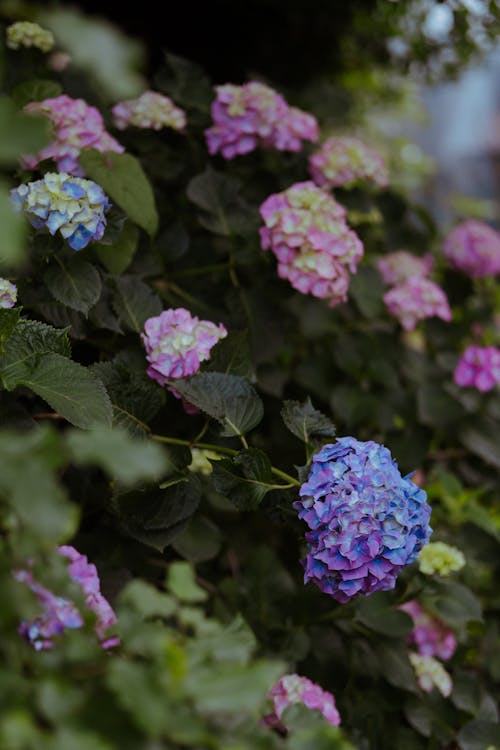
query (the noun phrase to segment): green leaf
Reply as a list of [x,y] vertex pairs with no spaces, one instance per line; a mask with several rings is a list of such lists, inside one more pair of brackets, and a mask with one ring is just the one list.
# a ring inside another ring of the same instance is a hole
[[150,235],[154,235],[158,227],[158,215],[153,191],[151,185],[138,160],[128,153],[119,154],[112,152],[102,153],[93,149],[85,149],[80,156],[80,162],[88,176],[102,187],[107,195],[125,211],[129,218]]
[[206,368],[210,371],[241,376],[251,381],[255,381],[255,372],[252,361],[250,348],[250,344],[247,331],[239,331],[231,330],[226,338],[222,339],[213,350],[209,361]]
[[281,411],[281,415],[286,426],[292,433],[306,444],[310,444],[314,439],[329,438],[333,438],[336,433],[336,429],[332,421],[320,411],[314,408],[309,397],[302,403],[295,401],[285,401]]
[[200,223],[207,229],[216,234],[227,236],[234,234],[245,234],[255,229],[256,215],[253,211],[243,200],[239,195],[241,183],[237,178],[220,173],[207,166],[205,171],[191,179],[187,188],[187,196],[202,212],[199,217]]
[[22,83],[16,86],[12,92],[12,97],[18,108],[22,108],[27,104],[33,102],[39,102],[45,99],[58,97],[62,92],[62,88],[60,84],[52,80],[46,79],[34,79]]
[[238,376],[219,373],[200,373],[188,379],[175,382],[175,388],[189,402],[213,418],[220,422],[223,427],[221,435],[229,437],[244,434],[254,427],[261,421],[263,414],[263,404],[253,387],[244,379]]
[[44,282],[54,298],[63,304],[86,315],[91,307],[95,305],[101,295],[102,285],[100,274],[93,265],[78,257],[72,257],[67,260],[57,259],[57,263],[52,264],[44,274]]
[[217,492],[225,496],[238,510],[245,511],[253,510],[257,507],[268,492],[276,487],[271,470],[271,464],[265,453],[258,449],[252,448],[241,451],[233,459],[223,459],[212,462],[213,468],[212,478]]
[[375,632],[390,637],[399,638],[403,638],[411,632],[412,628],[412,620],[407,614],[396,608],[393,603],[393,597],[389,594],[385,592],[377,592],[368,597],[359,600],[356,613],[356,620]]
[[162,310],[162,304],[159,298],[154,294],[149,286],[134,276],[124,276],[114,279],[115,291],[113,297],[113,307],[119,318],[119,322],[127,329],[140,333],[143,329],[145,321],[151,317],[158,316]]
[[9,192],[4,184],[0,182],[0,225],[2,228],[2,237],[0,245],[0,267],[10,267],[18,264],[23,258],[26,252],[25,239],[27,231],[27,223],[22,215],[14,211]]
[[438,384],[426,382],[419,386],[417,393],[418,415],[420,422],[431,427],[445,428],[465,414],[463,407]]
[[187,562],[178,561],[170,564],[168,569],[167,582],[167,586],[170,592],[182,602],[191,603],[201,602],[207,599],[207,592],[196,584],[194,571],[193,567]]
[[481,458],[487,463],[497,468],[500,468],[500,453],[498,437],[498,424],[493,420],[485,419],[475,425],[462,430],[459,436],[460,440],[464,446],[474,454]]
[[458,583],[434,580],[431,589],[427,589],[422,596],[422,604],[438,617],[451,626],[458,627],[471,621],[482,621],[482,612],[480,602],[470,589]]
[[193,62],[182,57],[166,52],[165,57],[166,66],[160,72],[157,83],[159,90],[163,91],[169,95],[178,105],[200,109],[208,112],[213,95],[211,84],[202,67]]
[[488,748],[496,748],[500,747],[500,725],[494,722],[477,719],[472,720],[463,726],[458,734],[458,739],[461,750],[488,750]]
[[361,266],[358,270],[356,274],[352,275],[349,286],[349,293],[354,300],[361,313],[368,319],[373,319],[382,313],[384,308],[383,297],[385,290],[380,275],[375,268],[368,266]]
[[129,266],[136,252],[139,238],[139,230],[137,226],[130,221],[126,221],[122,230],[117,239],[110,245],[98,243],[94,244],[94,249],[100,260],[109,272],[117,275],[123,273]]
[[177,605],[172,597],[160,591],[152,585],[143,580],[135,579],[124,588],[119,597],[120,607],[131,607],[138,612],[145,618],[155,616],[170,617],[177,610]]
[[164,489],[148,490],[137,490],[117,495],[112,499],[111,509],[117,520],[120,530],[125,534],[148,546],[152,547],[162,552],[165,548],[185,527],[187,522],[198,506],[200,500],[201,488],[199,481],[195,476],[191,475],[184,480]]
[[41,397],[56,411],[72,424],[83,429],[87,429],[96,425],[111,426],[112,416],[112,409],[110,400],[102,383],[91,371],[79,364],[58,354],[44,354],[32,369],[30,373],[21,379],[17,384],[27,386]]
[[0,309],[0,355],[4,352],[6,341],[12,334],[18,322],[21,311],[21,308],[17,307],[11,308]]
[[148,442],[132,437],[126,432],[115,428],[114,430],[94,429],[88,432],[74,431],[66,433],[66,440],[74,462],[78,465],[94,464],[99,466],[114,478],[125,484],[131,484],[140,480],[151,481],[158,479],[166,472],[169,465],[166,452],[156,443]]
[[206,517],[196,514],[190,521],[187,527],[175,540],[172,545],[175,550],[185,559],[193,563],[204,562],[215,558],[218,554],[221,548],[222,540],[222,535],[218,528]]
[[[46,117],[23,113],[19,113],[13,101],[3,96],[0,100],[0,165],[5,166],[15,164],[20,154],[24,154],[37,152],[49,143],[51,139],[51,126],[49,121]],[[2,237],[2,242],[6,241]]]
[[418,693],[419,691],[416,680],[414,671],[408,659],[408,651],[405,647],[399,648],[393,643],[390,644],[378,642],[377,647],[377,656],[379,660],[381,672],[390,684],[408,691]]
[[5,389],[12,390],[31,374],[32,370],[36,367],[41,355],[51,353],[67,357],[71,354],[67,329],[56,329],[51,326],[39,322],[20,319],[6,343],[4,352],[0,359],[0,378]]

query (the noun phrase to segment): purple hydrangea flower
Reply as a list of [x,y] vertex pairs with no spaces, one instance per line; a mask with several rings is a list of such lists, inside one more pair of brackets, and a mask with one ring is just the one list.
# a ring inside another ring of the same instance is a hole
[[17,287],[12,283],[6,279],[0,277],[0,309],[5,308],[11,308],[15,306],[17,299]]
[[221,339],[227,335],[227,330],[222,324],[218,326],[209,321],[203,321],[193,316],[184,308],[164,310],[159,316],[148,319],[145,324],[144,332],[141,337],[146,349],[147,359],[150,365],[146,373],[163,386],[169,380],[187,377],[197,372],[202,362],[209,359],[211,348]]
[[407,640],[410,644],[415,644],[421,656],[437,657],[441,659],[446,660],[452,657],[456,649],[457,643],[455,635],[451,629],[443,622],[431,614],[425,611],[415,599],[407,602],[399,607],[403,611],[409,615],[413,621],[413,629]]
[[485,223],[475,220],[466,220],[454,228],[446,238],[443,247],[443,253],[453,266],[472,277],[484,277],[500,273],[500,233]]
[[110,207],[109,199],[99,185],[90,180],[74,177],[64,173],[46,173],[42,179],[22,185],[10,192],[15,210],[24,210],[32,226],[39,229],[45,226],[53,236],[58,230],[73,250],[81,250],[93,240],[98,241],[103,237],[106,225],[105,213]]
[[313,457],[309,477],[300,490],[301,499],[294,503],[300,518],[306,522],[310,530],[306,535],[309,550],[303,564],[305,568],[304,582],[312,581],[323,591],[343,604],[359,593],[369,594],[379,590],[390,590],[395,586],[396,578],[401,569],[415,560],[419,551],[428,541],[432,530],[428,523],[431,511],[426,501],[426,493],[406,477],[402,477],[388,449],[372,441],[361,442],[352,437],[343,437],[334,444],[327,444]]
[[309,709],[314,710],[319,710],[327,721],[334,726],[340,726],[341,719],[336,707],[334,696],[307,678],[293,673],[282,677],[271,690],[268,696],[273,701],[273,712],[264,718],[265,723],[282,731],[286,729],[281,720],[284,712],[289,706],[301,703]]
[[328,299],[331,307],[346,300],[349,283],[349,272],[356,273],[357,265],[363,254],[363,246],[359,238],[345,223],[345,209],[311,181],[295,184],[283,192],[271,195],[260,207],[260,213],[266,225],[260,229],[261,245],[264,250],[271,248],[278,261],[278,274],[280,278],[287,279],[293,287],[302,293]]
[[84,176],[84,171],[78,160],[81,150],[85,148],[92,148],[102,152],[112,151],[118,153],[123,153],[124,149],[105,129],[103,118],[99,111],[94,107],[89,105],[82,99],[73,99],[65,95],[37,102],[33,102],[25,106],[25,111],[44,115],[49,118],[53,126],[54,140],[37,154],[22,156],[22,167],[29,169],[35,169],[42,160],[53,159],[57,165],[59,171],[76,176]]
[[428,279],[419,276],[409,278],[404,282],[395,286],[384,294],[384,302],[390,314],[397,318],[405,330],[410,331],[414,329],[418,321],[436,316],[448,322],[453,318],[446,295],[439,285]]
[[139,128],[159,130],[165,127],[180,131],[184,129],[186,124],[186,116],[184,111],[176,106],[170,98],[159,93],[149,90],[144,92],[137,98],[124,101],[113,106],[112,110],[115,126],[122,130],[130,126],[134,126]]
[[456,384],[462,387],[473,387],[481,392],[485,392],[493,389],[496,384],[500,383],[500,349],[494,346],[482,347],[470,345],[463,353],[454,371],[454,380]]
[[[83,619],[77,607],[70,601],[58,596],[38,583],[29,570],[19,570],[14,573],[17,580],[26,584],[37,597],[42,609],[41,613],[31,622],[23,621],[19,627],[19,633],[28,640],[37,651],[54,647],[54,638],[63,634],[66,629],[80,628],[83,624]],[[82,589],[88,608],[96,614],[95,630],[103,648],[112,648],[120,643],[118,637],[109,637],[105,632],[116,623],[116,616],[108,601],[100,594],[100,582],[96,567],[92,564],[72,546],[60,546],[57,551],[70,561],[68,571],[70,576]]]
[[260,145],[270,146],[280,150],[297,151],[301,149],[303,140],[316,142],[319,136],[317,121],[313,116],[296,108],[289,106],[284,98],[270,87],[258,82],[250,82],[242,86],[228,84],[216,87],[216,99],[212,104],[211,111],[214,125],[205,131],[209,153],[214,154],[220,152],[227,159],[250,152]]
[[318,151],[311,156],[309,161],[310,173],[315,183],[321,187],[333,188],[341,186],[350,187],[361,181],[370,180],[380,187],[386,187],[388,183],[388,172],[383,158],[379,153],[368,147],[357,138],[349,137],[331,137],[321,145]]
[[392,286],[403,283],[412,277],[427,277],[432,271],[434,262],[431,255],[417,256],[403,250],[386,255],[377,261],[377,267],[382,277],[384,283],[388,286]]

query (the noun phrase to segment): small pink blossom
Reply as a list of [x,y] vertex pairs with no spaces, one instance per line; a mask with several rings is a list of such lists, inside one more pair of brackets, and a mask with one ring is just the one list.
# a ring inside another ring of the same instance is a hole
[[54,139],[50,144],[36,154],[26,155],[21,156],[22,166],[27,169],[36,169],[39,164],[46,159],[52,159],[57,165],[59,171],[75,176],[84,176],[84,171],[78,160],[81,151],[86,148],[92,148],[102,152],[112,151],[118,153],[123,153],[124,149],[105,129],[102,116],[96,108],[87,104],[83,99],[73,99],[65,95],[54,98],[50,98],[39,102],[33,102],[25,106],[25,111],[47,116],[53,124]]
[[443,290],[434,282],[428,279],[419,277],[413,277],[394,287],[384,294],[384,301],[390,314],[399,320],[403,328],[408,331],[414,329],[418,321],[436,316],[446,321],[452,320],[452,315],[447,298]]
[[314,116],[294,107],[290,107],[284,97],[265,84],[257,82],[250,82],[241,86],[228,84],[216,87],[216,98],[211,107],[213,126],[205,131],[209,153],[214,154],[220,152],[224,158],[231,159],[238,155],[247,153],[261,145],[273,147],[279,150],[298,151],[302,148],[302,141],[306,140],[316,142],[319,136],[318,124]]
[[412,618],[414,626],[412,632],[408,638],[408,642],[416,645],[418,652],[421,656],[437,657],[441,659],[446,660],[452,657],[456,649],[457,644],[455,635],[451,629],[447,627],[445,623],[424,610],[417,601],[413,600],[398,607]]
[[340,726],[341,719],[336,707],[334,696],[307,678],[293,673],[282,677],[272,689],[268,696],[273,704],[273,712],[263,718],[267,724],[280,730],[285,730],[281,720],[284,712],[289,706],[302,703],[308,709],[320,711],[327,722],[334,726]]
[[159,93],[147,90],[136,99],[126,100],[113,106],[112,111],[115,125],[118,129],[123,130],[130,126],[146,129],[159,130],[166,127],[179,131],[184,129],[186,124],[186,116],[184,111],[176,106],[170,98]]
[[454,228],[446,238],[443,247],[443,253],[453,266],[472,277],[484,277],[500,273],[500,233],[485,223],[475,220],[466,220]]
[[385,255],[377,261],[377,267],[382,277],[384,283],[389,286],[400,284],[412,277],[427,277],[432,271],[434,262],[431,255],[417,256],[403,250]]
[[470,345],[463,353],[454,371],[454,380],[456,384],[462,387],[473,387],[481,392],[485,392],[493,389],[496,384],[500,383],[500,349],[494,346],[482,347]]
[[349,272],[356,273],[357,265],[363,254],[363,246],[358,237],[346,224],[344,207],[310,181],[295,184],[281,193],[271,195],[260,207],[260,213],[266,225],[260,229],[261,245],[264,250],[271,249],[278,261],[278,276],[291,282],[293,287],[302,293],[328,299],[331,307],[346,300],[349,283]]
[[311,175],[315,183],[320,186],[329,188],[338,187],[351,187],[359,181],[371,180],[380,187],[386,187],[388,183],[388,173],[384,160],[380,154],[367,146],[357,138],[351,137],[331,137],[321,145],[319,149],[310,157],[309,166]]

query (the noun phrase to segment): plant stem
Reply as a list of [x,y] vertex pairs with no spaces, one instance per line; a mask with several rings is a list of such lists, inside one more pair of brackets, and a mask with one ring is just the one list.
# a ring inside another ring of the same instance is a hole
[[[222,455],[233,456],[237,455],[239,451],[223,446],[208,443],[200,442],[196,440],[192,441],[167,436],[152,434],[151,438],[159,442],[162,442],[167,444],[198,448],[212,451]],[[277,485],[273,488],[277,489],[286,489],[293,486],[300,487],[301,485],[299,481],[276,467],[272,466],[271,470],[274,475],[284,480],[289,484],[286,487]]]

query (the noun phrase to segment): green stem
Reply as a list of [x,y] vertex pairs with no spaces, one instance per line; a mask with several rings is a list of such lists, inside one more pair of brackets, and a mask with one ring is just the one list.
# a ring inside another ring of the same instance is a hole
[[[194,447],[202,449],[209,450],[222,455],[233,456],[237,455],[239,451],[223,446],[208,443],[200,442],[196,440],[192,441],[167,436],[152,434],[151,438],[159,442],[162,442],[167,444],[185,446],[190,448]],[[271,470],[274,475],[281,478],[289,484],[286,487],[281,485],[274,486],[275,489],[285,489],[293,486],[300,487],[301,483],[290,475],[277,468],[272,465]]]

